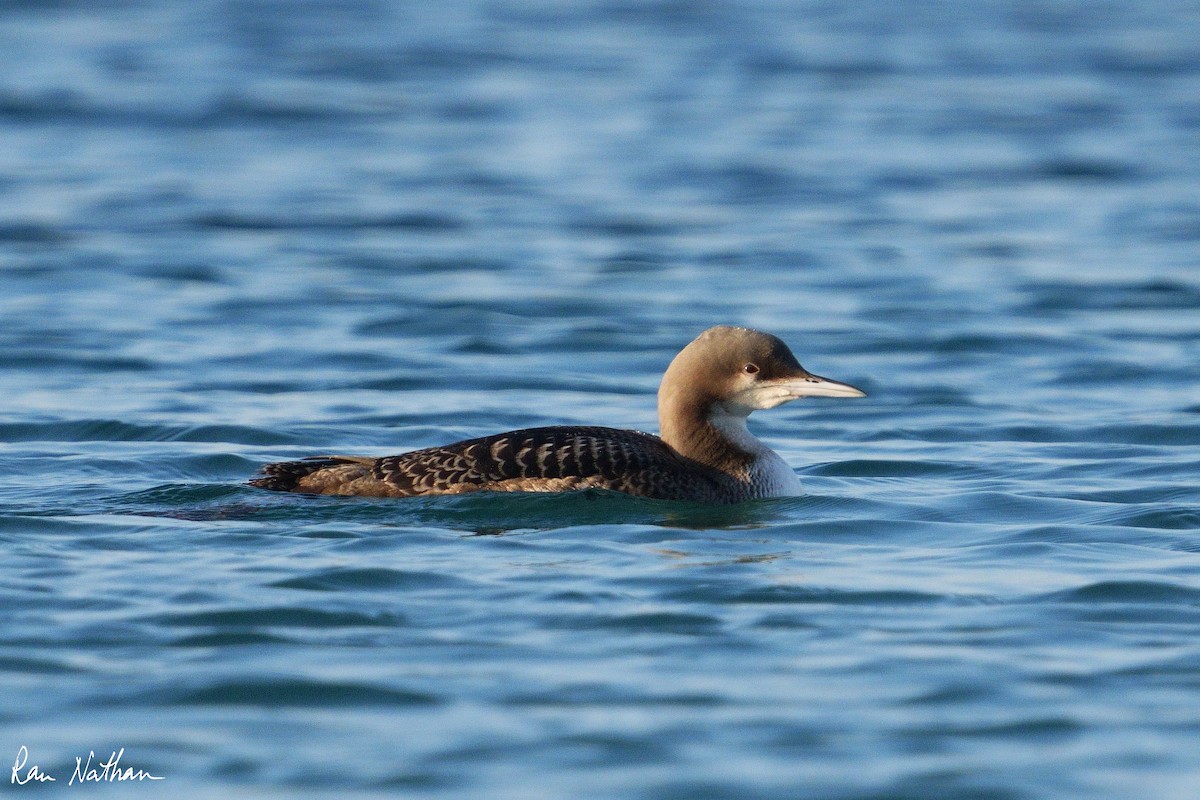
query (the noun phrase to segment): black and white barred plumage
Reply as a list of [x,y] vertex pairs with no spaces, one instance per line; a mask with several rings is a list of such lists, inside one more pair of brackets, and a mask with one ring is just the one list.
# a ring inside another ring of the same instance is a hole
[[518,430],[382,458],[329,457],[271,464],[264,467],[265,477],[250,480],[251,485],[271,490],[390,497],[405,497],[432,494],[455,494],[482,490],[508,492],[553,492],[592,488],[607,489],[650,498],[724,502],[738,490],[736,483],[723,473],[684,458],[651,434],[613,428],[556,426]]

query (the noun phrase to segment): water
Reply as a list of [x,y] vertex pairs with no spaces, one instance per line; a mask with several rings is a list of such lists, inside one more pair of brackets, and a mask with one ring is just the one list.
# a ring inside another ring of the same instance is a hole
[[[26,751],[58,783],[5,788],[13,795],[64,795],[76,758],[126,749],[120,763],[166,780],[84,786],[82,794],[113,797],[714,798],[1194,798],[1200,779],[1200,385],[1200,54],[1200,11],[1186,4],[1008,3],[350,3],[6,3],[0,11],[0,539],[0,765]],[[751,426],[801,472],[807,496],[717,509],[595,494],[372,501],[271,495],[242,485],[262,462],[317,453],[391,453],[521,426],[582,423],[655,429],[654,390],[665,363],[701,328],[744,323],[782,335],[810,370],[865,387],[867,400],[803,402],[754,416]]]

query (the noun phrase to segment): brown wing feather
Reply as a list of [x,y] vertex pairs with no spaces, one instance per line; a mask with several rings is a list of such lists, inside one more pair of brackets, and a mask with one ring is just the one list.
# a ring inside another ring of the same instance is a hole
[[682,458],[653,435],[631,431],[599,427],[568,427],[563,426],[518,430],[380,459],[373,464],[372,475],[404,494],[441,494],[483,490],[498,491],[562,491],[586,488],[604,488],[646,497],[713,500],[719,492],[720,475]]
[[250,481],[253,486],[281,491],[402,497],[431,494],[455,494],[476,491],[565,491],[588,488],[609,489],[643,497],[720,502],[729,500],[729,477],[680,456],[654,435],[612,428],[559,426],[523,429],[373,460],[353,457],[331,457],[265,465],[265,477]]

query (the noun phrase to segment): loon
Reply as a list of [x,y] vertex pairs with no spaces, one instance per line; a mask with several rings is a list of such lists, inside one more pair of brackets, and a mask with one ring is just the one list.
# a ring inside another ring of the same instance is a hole
[[749,432],[746,426],[748,414],[804,397],[863,397],[864,391],[805,371],[786,344],[772,335],[741,327],[717,326],[704,331],[676,356],[665,371],[657,396],[661,436],[607,427],[554,426],[523,429],[385,457],[330,456],[267,464],[249,484],[264,489],[299,493],[391,497],[456,494],[478,491],[523,492],[559,492],[592,488],[612,490],[640,497],[722,504],[802,493],[798,477],[782,458]]

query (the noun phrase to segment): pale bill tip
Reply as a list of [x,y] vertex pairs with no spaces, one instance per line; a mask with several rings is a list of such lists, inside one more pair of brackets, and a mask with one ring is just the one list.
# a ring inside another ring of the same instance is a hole
[[815,375],[811,375],[805,379],[789,382],[797,396],[850,398],[865,397],[867,392],[849,384]]

